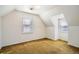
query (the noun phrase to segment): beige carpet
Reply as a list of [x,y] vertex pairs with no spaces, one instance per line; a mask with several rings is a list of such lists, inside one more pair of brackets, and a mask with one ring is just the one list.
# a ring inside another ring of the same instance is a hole
[[32,41],[19,44],[8,46],[1,49],[3,50],[0,50],[0,53],[3,54],[70,54],[79,53],[79,48],[78,48],[71,46],[68,45],[67,42],[60,40],[55,41],[50,39],[45,39],[47,38],[43,39]]

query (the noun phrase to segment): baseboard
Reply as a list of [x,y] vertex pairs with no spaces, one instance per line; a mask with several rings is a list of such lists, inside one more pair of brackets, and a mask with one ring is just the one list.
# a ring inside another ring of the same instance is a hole
[[43,40],[47,39],[48,40],[50,38],[42,38],[38,39],[35,39],[23,42],[13,44],[4,46],[1,48],[5,47],[17,45],[27,43],[35,41]]
[[73,43],[68,42],[68,45],[78,48],[79,48],[79,45],[71,44]]
[[35,39],[23,42],[18,43],[5,46],[4,46],[1,48],[5,47],[17,45],[26,43],[33,42],[41,40],[48,40],[57,41],[58,40],[63,41],[67,43],[68,43],[68,42],[61,39],[53,40],[55,39],[45,38],[41,38],[39,39]]
[[68,41],[61,39],[54,39],[48,38],[46,39],[50,39],[54,41],[62,41],[68,43]]
[[57,40],[62,41],[67,43],[69,42],[61,39],[57,39]]

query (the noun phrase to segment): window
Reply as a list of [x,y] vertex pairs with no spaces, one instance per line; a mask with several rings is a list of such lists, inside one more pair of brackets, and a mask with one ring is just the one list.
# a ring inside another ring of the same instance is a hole
[[68,26],[60,26],[61,33],[62,32],[67,32],[68,30]]
[[32,18],[30,17],[25,16],[26,17],[23,17],[22,21],[23,19],[23,25],[22,23],[23,27],[22,26],[23,33],[28,33],[32,32]]
[[68,32],[68,25],[64,16],[58,19],[58,21],[59,31],[62,32]]

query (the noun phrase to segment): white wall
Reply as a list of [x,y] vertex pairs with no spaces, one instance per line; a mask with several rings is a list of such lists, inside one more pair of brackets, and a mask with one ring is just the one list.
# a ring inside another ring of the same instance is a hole
[[55,40],[59,39],[59,35],[58,28],[58,15],[54,16],[52,16],[51,20],[54,26],[54,38]]
[[[36,39],[45,38],[46,37],[45,34],[45,27],[40,18],[36,15],[25,13],[23,13],[18,11],[14,11],[9,14],[3,17],[3,46],[14,44],[23,42],[32,40]],[[22,33],[21,29],[22,31],[22,16],[32,16],[33,20],[33,32],[32,33],[28,33],[26,34]]]
[[1,49],[1,45],[2,35],[2,29],[1,26],[2,28],[1,20],[2,20],[0,16],[0,47]]
[[63,32],[59,31],[59,39],[66,40],[64,41],[68,41],[69,37],[68,39],[69,36],[68,35],[69,30],[68,32]]
[[[55,40],[56,39],[55,36],[55,30],[54,26],[50,27],[47,27],[47,32],[46,30],[47,38],[49,38]],[[68,32],[62,32],[58,31],[58,39],[62,39],[63,40],[68,41],[69,37],[68,39]]]
[[74,46],[79,47],[79,26],[70,26],[69,29],[69,41],[68,41],[70,45]]
[[[47,38],[53,39],[54,41],[55,37],[55,30],[54,26],[52,27],[47,27],[47,32],[46,30],[47,36]],[[58,37],[59,35],[58,39],[62,39],[63,40],[68,41],[69,37],[68,39],[68,32],[60,32],[59,30],[58,35],[59,33]]]
[[46,35],[47,33],[47,38],[54,39],[54,27],[47,27],[46,30],[47,28]]
[[[51,18],[53,25],[54,23],[54,30],[55,34],[54,32],[55,36],[54,34],[55,39],[61,39],[67,41],[68,41],[68,32],[64,32],[60,31],[60,27],[59,29],[60,25],[63,26],[67,25],[65,18],[63,13],[60,14],[56,15],[52,17],[52,20]],[[62,22],[60,24],[59,20],[60,18]]]

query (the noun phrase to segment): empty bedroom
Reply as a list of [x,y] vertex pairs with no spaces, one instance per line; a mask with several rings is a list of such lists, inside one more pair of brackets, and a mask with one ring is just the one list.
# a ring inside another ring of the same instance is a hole
[[78,54],[79,52],[79,5],[0,5],[0,54]]

